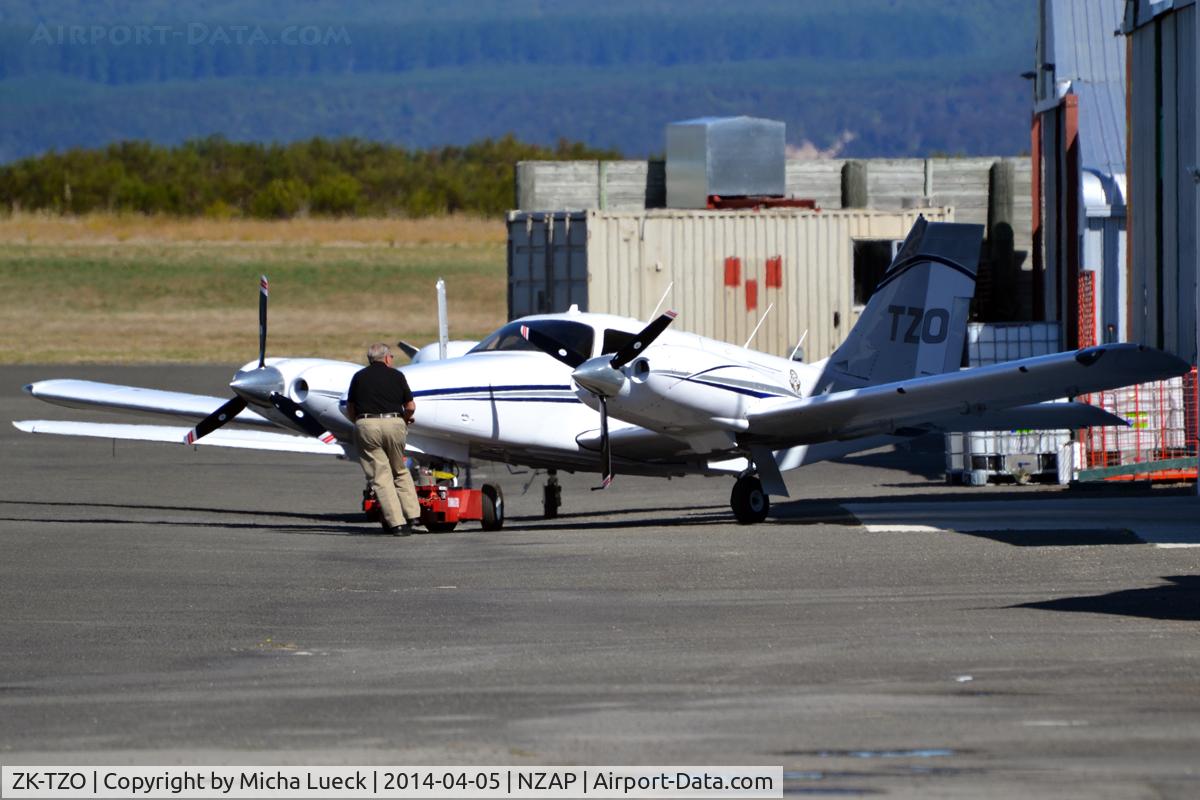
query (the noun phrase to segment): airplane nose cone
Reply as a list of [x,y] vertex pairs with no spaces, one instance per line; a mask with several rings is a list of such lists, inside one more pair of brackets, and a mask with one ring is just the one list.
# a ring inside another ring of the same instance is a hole
[[622,373],[612,367],[608,356],[599,356],[588,361],[579,366],[572,374],[573,380],[586,390],[594,394],[609,398],[616,396],[624,385],[625,377]]
[[270,397],[272,393],[282,393],[284,388],[284,382],[282,374],[275,367],[264,367],[251,370],[239,371],[231,382],[230,387],[235,393],[250,403],[263,406],[270,405]]

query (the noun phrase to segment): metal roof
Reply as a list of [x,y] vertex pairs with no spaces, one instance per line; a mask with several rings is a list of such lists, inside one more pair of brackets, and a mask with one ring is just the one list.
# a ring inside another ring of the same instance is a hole
[[1126,34],[1153,21],[1156,17],[1194,4],[1196,0],[1126,0],[1120,32]]
[[1054,81],[1058,95],[1071,92],[1079,97],[1080,154],[1083,167],[1108,176],[1125,173],[1126,132],[1125,121],[1125,40],[1117,35],[1122,20],[1123,0],[1046,0],[1047,40],[1044,44],[1046,60],[1054,65]]

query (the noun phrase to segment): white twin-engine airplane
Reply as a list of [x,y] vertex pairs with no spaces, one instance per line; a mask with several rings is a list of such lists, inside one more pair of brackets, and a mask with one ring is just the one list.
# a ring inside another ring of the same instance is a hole
[[[982,226],[918,220],[845,342],[827,359],[810,365],[670,329],[672,311],[649,322],[578,311],[521,318],[502,327],[461,357],[415,363],[402,367],[417,400],[417,414],[407,442],[416,459],[436,465],[465,465],[476,458],[542,468],[599,472],[606,487],[616,472],[647,476],[728,475],[735,478],[730,503],[738,522],[759,522],[769,514],[769,495],[788,495],[781,472],[929,432],[1063,428],[1125,424],[1123,420],[1087,404],[1044,401],[1181,375],[1190,365],[1172,355],[1133,344],[1112,344],[964,370],[959,370],[982,235]],[[345,393],[358,364],[316,359],[265,358],[266,286],[260,302],[260,359],[239,369],[231,383],[233,400],[74,380],[45,380],[25,387],[35,397],[61,405],[152,412],[202,420],[193,428],[23,420],[13,424],[28,432],[192,443],[353,456],[353,426],[343,413]],[[230,420],[276,431],[218,429]]]

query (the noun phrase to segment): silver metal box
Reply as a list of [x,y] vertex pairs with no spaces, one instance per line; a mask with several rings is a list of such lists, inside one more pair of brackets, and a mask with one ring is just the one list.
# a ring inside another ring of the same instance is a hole
[[671,123],[666,128],[666,199],[668,208],[706,208],[709,196],[716,195],[727,197],[754,196],[783,196],[786,192],[785,125],[778,121],[742,116],[738,117],[708,117]]

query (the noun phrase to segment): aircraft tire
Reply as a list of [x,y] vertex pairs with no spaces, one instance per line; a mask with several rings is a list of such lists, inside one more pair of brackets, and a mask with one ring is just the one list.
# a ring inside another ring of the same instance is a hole
[[741,524],[752,524],[764,521],[768,515],[770,506],[769,496],[764,492],[760,481],[756,476],[746,475],[737,479],[732,490],[730,501],[731,508],[737,521]]
[[503,494],[499,486],[485,483],[482,487],[482,517],[481,524],[484,531],[493,531],[501,529],[504,523],[504,505]]

